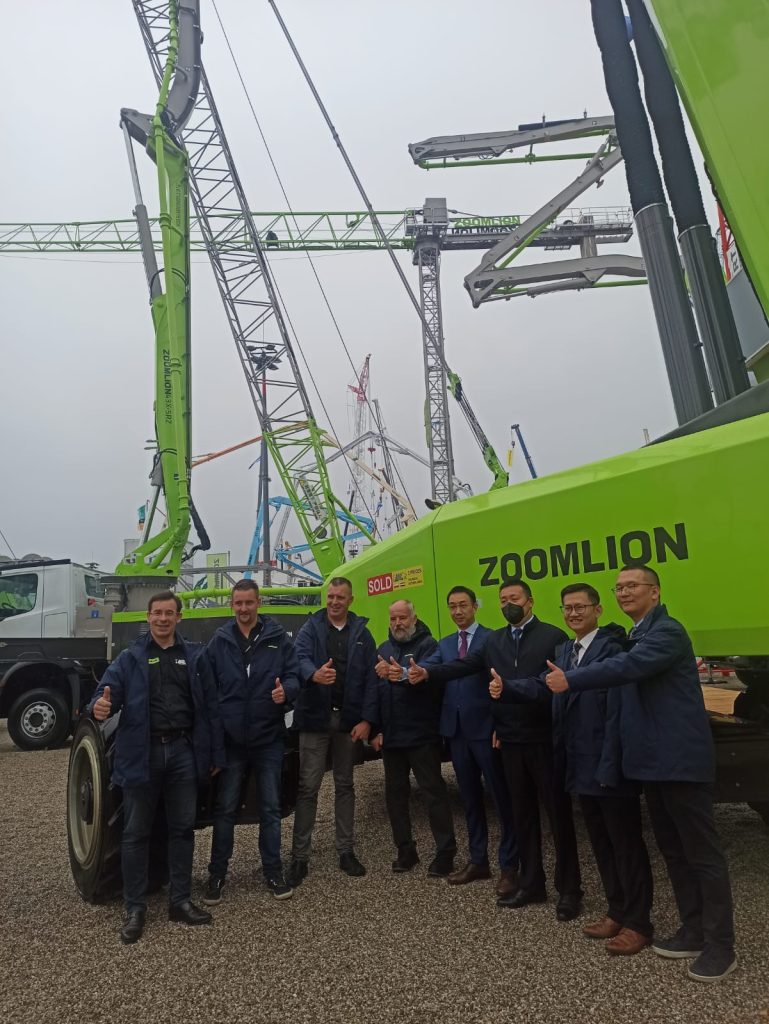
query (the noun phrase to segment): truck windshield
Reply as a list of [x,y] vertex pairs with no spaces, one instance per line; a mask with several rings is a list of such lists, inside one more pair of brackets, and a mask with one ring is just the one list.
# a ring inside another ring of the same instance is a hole
[[36,602],[38,586],[38,574],[25,573],[21,574],[0,576],[0,619],[6,618],[28,612],[34,609]]

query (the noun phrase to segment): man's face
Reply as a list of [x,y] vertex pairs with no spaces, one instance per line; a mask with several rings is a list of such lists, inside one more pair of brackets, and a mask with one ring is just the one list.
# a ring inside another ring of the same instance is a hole
[[408,640],[414,634],[416,622],[416,613],[409,608],[408,604],[404,601],[400,601],[394,603],[390,608],[389,614],[390,630],[393,636],[397,641],[402,642]]
[[466,630],[475,620],[475,615],[477,608],[477,603],[474,603],[468,595],[464,593],[456,593],[449,596],[448,601],[448,610],[453,621],[459,630]]
[[659,586],[649,581],[642,569],[627,569],[619,573],[614,590],[617,602],[621,610],[636,623],[646,616],[659,602],[660,591]]
[[508,604],[515,604],[521,607],[524,613],[521,621],[527,619],[531,613],[533,605],[533,599],[527,595],[523,588],[517,585],[512,585],[501,590],[499,595],[501,608]]
[[593,604],[586,591],[571,592],[564,596],[562,606],[563,617],[567,627],[579,638],[587,635],[598,627],[598,621],[602,612],[601,604]]
[[256,624],[258,619],[258,610],[260,603],[260,598],[258,592],[252,589],[233,591],[231,602],[232,611],[240,628],[250,631]]
[[170,600],[155,601],[147,614],[147,619],[152,637],[158,642],[164,642],[169,640],[173,637],[177,624],[181,621],[182,615],[177,609],[176,600]]
[[345,584],[338,585],[330,585],[327,592],[326,603],[327,612],[329,617],[332,621],[342,621],[346,618],[348,610],[353,600],[353,595],[351,589]]

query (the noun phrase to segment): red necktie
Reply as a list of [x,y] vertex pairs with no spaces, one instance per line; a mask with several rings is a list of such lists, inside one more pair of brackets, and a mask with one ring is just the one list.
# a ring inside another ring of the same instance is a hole
[[460,659],[465,658],[468,652],[468,641],[467,643],[468,634],[466,630],[461,630],[459,634],[460,639],[459,642],[458,654]]

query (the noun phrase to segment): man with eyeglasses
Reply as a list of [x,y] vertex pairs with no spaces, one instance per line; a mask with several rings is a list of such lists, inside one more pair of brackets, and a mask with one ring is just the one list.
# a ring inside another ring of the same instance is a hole
[[619,607],[634,623],[629,636],[629,649],[606,659],[565,671],[551,662],[546,682],[553,693],[578,692],[620,687],[620,735],[623,775],[642,782],[656,840],[666,863],[682,923],[673,937],[653,940],[653,951],[664,958],[693,960],[687,974],[696,981],[717,981],[735,970],[733,908],[728,868],[714,823],[712,789],[715,772],[713,744],[691,641],[683,626],[660,603],[660,580],[655,570],[641,565],[622,568],[614,590]]
[[[606,916],[581,928],[588,938],[606,940],[605,949],[612,955],[635,955],[651,943],[652,931],[650,916],[653,893],[653,881],[647,850],[643,839],[639,784],[623,778],[619,761],[619,724],[620,692],[616,689],[596,689],[553,694],[553,738],[557,762],[564,761],[556,774],[563,778],[566,792],[577,795],[607,901]],[[561,589],[561,608],[566,626],[575,636],[558,650],[555,663],[564,670],[591,665],[621,653],[626,630],[614,623],[599,628],[599,620],[603,612],[598,591],[590,584],[578,582]]]

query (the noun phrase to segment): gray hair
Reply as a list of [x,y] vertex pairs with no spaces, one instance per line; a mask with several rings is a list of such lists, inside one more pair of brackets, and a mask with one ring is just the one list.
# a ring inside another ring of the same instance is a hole
[[388,611],[391,611],[395,604],[402,603],[406,605],[408,610],[409,614],[414,615],[415,611],[413,603],[407,599],[399,599],[393,602],[389,606]]

